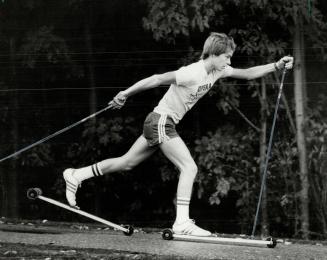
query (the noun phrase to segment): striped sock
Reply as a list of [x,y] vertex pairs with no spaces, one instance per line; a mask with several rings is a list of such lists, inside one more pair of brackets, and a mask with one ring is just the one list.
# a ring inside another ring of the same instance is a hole
[[103,175],[103,174],[100,168],[96,162],[95,164],[91,165],[92,172],[94,176],[94,177],[98,177]]
[[87,179],[94,177],[98,177],[103,175],[103,173],[97,163],[95,164],[85,167],[77,169],[74,172],[74,177],[80,182],[81,182]]
[[177,197],[176,217],[176,223],[182,223],[189,219],[189,212],[190,198],[182,197]]

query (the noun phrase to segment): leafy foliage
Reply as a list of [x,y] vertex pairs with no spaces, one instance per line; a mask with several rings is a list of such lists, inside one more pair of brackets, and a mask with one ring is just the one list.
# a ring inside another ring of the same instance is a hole
[[[67,78],[72,76],[73,72],[77,76],[77,68],[72,61],[71,57],[69,55],[69,49],[64,39],[58,36],[53,33],[53,28],[47,26],[43,26],[37,31],[33,31],[28,33],[22,44],[21,51],[21,61],[24,66],[30,69],[34,69],[37,67],[38,70],[42,70],[47,77],[46,80],[54,81],[56,79],[55,76],[54,71],[59,72],[61,72],[58,76],[65,75]],[[51,68],[51,71],[47,70],[47,67]],[[56,68],[55,70],[52,68]]]
[[308,163],[311,174],[310,173],[311,192],[313,213],[314,223],[320,223],[316,225],[313,225],[315,230],[322,233],[324,238],[326,237],[327,233],[327,179],[326,171],[327,167],[327,125],[325,121],[320,117],[312,116],[308,123],[308,130],[307,141],[309,149],[308,159]]
[[256,176],[258,173],[258,162],[255,155],[255,148],[257,144],[257,138],[254,132],[250,131],[246,133],[238,132],[232,125],[228,125],[221,128],[217,129],[215,133],[210,133],[196,141],[196,145],[195,149],[196,157],[199,167],[199,173],[196,182],[198,183],[197,190],[198,197],[204,196],[209,198],[209,203],[219,205],[222,199],[232,191],[238,194],[238,200],[235,206],[245,209],[254,208],[249,205],[253,203],[255,188],[257,185]]
[[[197,161],[199,165],[199,175],[197,179],[197,192],[198,196],[208,198],[208,202],[211,204],[219,205],[223,199],[234,194],[238,198],[235,205],[238,209],[238,216],[240,223],[247,232],[256,210],[258,196],[261,183],[259,165],[260,159],[257,154],[258,141],[258,137],[257,133],[251,130],[243,131],[238,131],[232,126],[224,126],[196,141],[195,153]],[[273,156],[269,163],[266,189],[268,189],[268,195],[269,218],[274,230],[280,232],[284,229],[284,234],[293,232],[293,227],[299,223],[293,222],[298,213],[298,199],[299,183],[298,175],[296,174],[298,167],[296,163],[297,150],[294,146],[294,142],[290,143],[283,140],[279,140],[274,143],[272,154]]]
[[152,31],[155,39],[158,40],[164,39],[170,42],[174,42],[177,36],[182,35],[189,36],[191,32],[190,30],[198,30],[201,32],[209,28],[209,22],[217,17],[215,13],[222,10],[222,5],[217,1],[201,1],[191,0],[193,1],[177,0],[162,1],[152,0],[146,0],[149,8],[149,15],[143,19],[143,24],[146,29]]

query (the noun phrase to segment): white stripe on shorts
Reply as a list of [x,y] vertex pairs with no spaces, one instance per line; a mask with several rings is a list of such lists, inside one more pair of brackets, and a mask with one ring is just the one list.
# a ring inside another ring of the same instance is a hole
[[160,115],[160,117],[158,123],[158,142],[160,143],[164,140],[163,129],[163,123],[165,115]]
[[163,126],[163,132],[164,140],[169,140],[170,139],[168,135],[166,135],[165,124],[166,126],[167,117],[169,116],[165,115]]
[[167,115],[161,115],[159,120],[158,123],[158,139],[159,143],[164,142],[162,141],[167,140],[170,138],[166,135],[165,130],[165,126],[167,118]]

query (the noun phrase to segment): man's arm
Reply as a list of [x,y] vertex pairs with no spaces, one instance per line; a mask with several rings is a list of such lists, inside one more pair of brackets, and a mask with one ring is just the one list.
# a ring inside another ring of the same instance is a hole
[[123,91],[121,91],[114,97],[112,101],[109,102],[109,107],[115,109],[120,109],[125,103],[128,97],[129,97],[143,91],[160,86],[161,85],[169,85],[173,83],[176,83],[176,78],[175,71],[171,71],[173,72],[169,72],[161,74],[156,74],[147,78],[141,80],[135,83],[135,84]]
[[257,66],[246,69],[238,69],[234,68],[230,77],[241,79],[245,79],[249,80],[262,77],[268,74],[269,73],[286,68],[287,69],[291,69],[293,66],[293,57],[289,56],[286,56],[282,58],[277,62],[264,65]]

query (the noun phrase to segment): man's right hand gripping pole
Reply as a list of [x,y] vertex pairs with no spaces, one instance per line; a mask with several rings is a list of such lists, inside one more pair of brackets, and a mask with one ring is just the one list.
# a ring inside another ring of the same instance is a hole
[[127,99],[127,96],[123,93],[125,92],[121,91],[108,103],[109,108],[112,109],[121,109],[124,105]]

